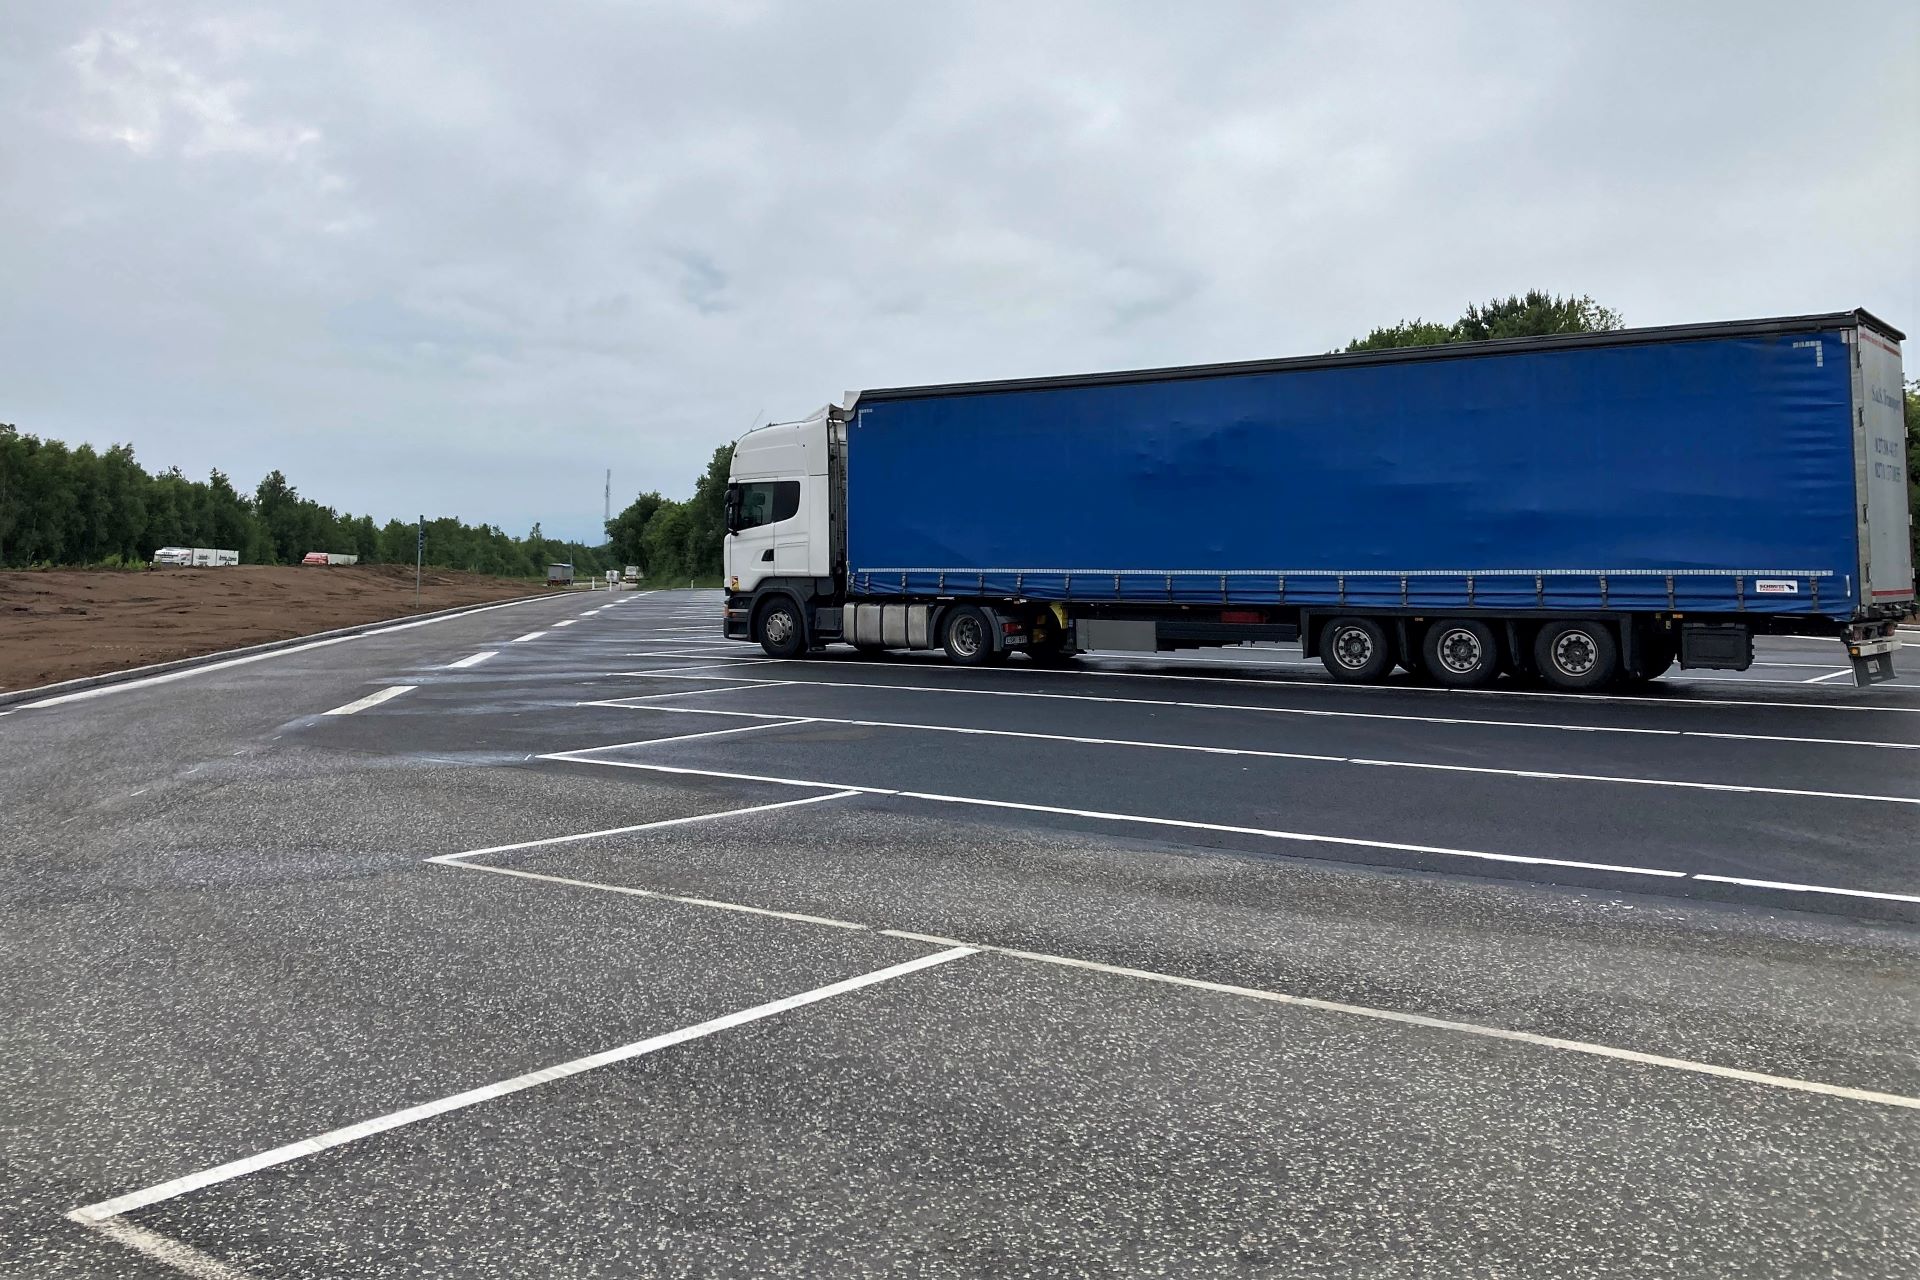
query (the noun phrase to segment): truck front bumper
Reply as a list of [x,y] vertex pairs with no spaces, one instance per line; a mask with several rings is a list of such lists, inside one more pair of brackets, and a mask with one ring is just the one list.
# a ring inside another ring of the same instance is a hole
[[751,640],[751,616],[750,601],[745,598],[729,598],[724,606],[723,619],[723,638],[738,640]]

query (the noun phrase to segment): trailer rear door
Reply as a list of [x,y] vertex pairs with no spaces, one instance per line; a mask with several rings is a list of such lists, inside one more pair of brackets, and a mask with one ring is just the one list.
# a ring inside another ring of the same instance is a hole
[[1898,604],[1915,598],[1907,468],[1902,352],[1898,341],[1863,324],[1856,332],[1856,442],[1863,524],[1863,601],[1870,605]]

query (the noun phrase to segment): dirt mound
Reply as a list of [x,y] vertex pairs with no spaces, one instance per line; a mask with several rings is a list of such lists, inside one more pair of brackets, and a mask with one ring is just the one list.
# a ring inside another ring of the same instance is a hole
[[[408,616],[414,612],[414,578],[412,566],[377,566],[176,568],[137,572],[86,571],[0,572],[0,690],[16,689],[368,622]],[[535,595],[541,583],[436,569],[422,574],[421,611]]]

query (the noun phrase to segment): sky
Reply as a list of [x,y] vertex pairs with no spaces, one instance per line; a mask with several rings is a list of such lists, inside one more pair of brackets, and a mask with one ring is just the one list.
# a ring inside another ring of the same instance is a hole
[[645,489],[684,498],[717,445],[860,388],[1308,354],[1404,318],[1453,319],[1468,302],[1535,287],[1594,296],[1637,326],[1864,308],[1920,331],[1920,5],[1767,3],[838,3],[332,0],[310,4],[8,0],[0,8],[0,422],[73,443],[130,442],[149,469],[224,470],[245,488],[279,467],[307,497],[377,518],[445,515],[597,542],[607,468],[617,509]]

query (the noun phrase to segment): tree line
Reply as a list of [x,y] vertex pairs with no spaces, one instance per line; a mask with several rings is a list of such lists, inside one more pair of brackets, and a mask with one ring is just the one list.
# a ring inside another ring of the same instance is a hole
[[[155,549],[165,546],[199,546],[236,550],[247,564],[297,564],[312,550],[353,554],[366,563],[413,564],[418,524],[395,518],[378,525],[371,516],[342,512],[301,495],[279,470],[272,471],[248,494],[216,468],[205,481],[190,479],[176,467],[154,475],[139,464],[130,445],[118,444],[100,452],[88,445],[72,447],[0,423],[0,567],[102,566],[131,567],[149,562]],[[511,577],[544,576],[549,562],[571,561],[579,574],[598,573],[619,563],[601,547],[545,538],[537,522],[525,537],[513,537],[497,527],[442,517],[425,522],[424,564]]]
[[693,496],[685,501],[669,500],[656,491],[642,493],[607,524],[608,552],[620,563],[640,566],[647,580],[668,583],[717,578],[723,571],[725,498],[734,446],[728,444],[716,449],[705,471],[696,481]]

